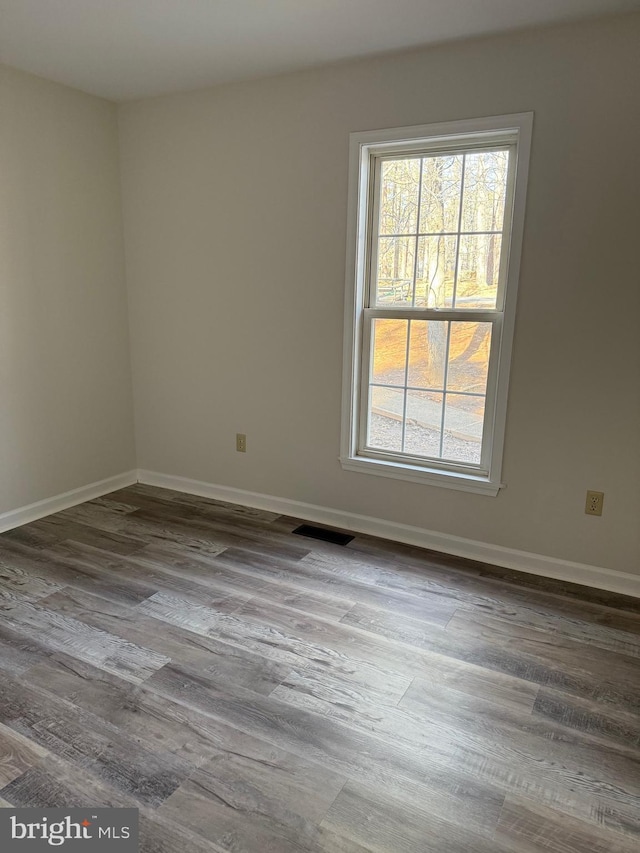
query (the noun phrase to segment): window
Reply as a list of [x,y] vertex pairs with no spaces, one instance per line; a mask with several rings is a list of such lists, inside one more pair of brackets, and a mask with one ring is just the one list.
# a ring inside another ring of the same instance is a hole
[[502,453],[532,119],[531,113],[439,125],[351,134],[350,238],[348,251],[343,434],[341,464],[347,469],[492,494],[500,488]]

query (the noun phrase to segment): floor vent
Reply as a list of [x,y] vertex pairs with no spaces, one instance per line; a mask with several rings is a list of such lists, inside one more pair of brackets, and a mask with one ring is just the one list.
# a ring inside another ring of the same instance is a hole
[[354,539],[354,536],[315,526],[303,524],[292,531],[295,534],[335,544],[344,546]]

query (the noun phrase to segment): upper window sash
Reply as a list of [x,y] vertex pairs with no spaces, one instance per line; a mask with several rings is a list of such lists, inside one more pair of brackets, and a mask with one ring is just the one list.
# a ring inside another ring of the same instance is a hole
[[[378,262],[379,240],[401,237],[416,240],[414,251],[416,264],[420,237],[456,239],[456,267],[460,250],[461,236],[500,234],[501,241],[500,262],[497,278],[496,302],[492,310],[500,312],[504,310],[513,210],[517,156],[517,136],[511,131],[499,136],[501,144],[491,143],[482,135],[474,134],[471,143],[469,135],[463,136],[468,144],[461,144],[460,137],[453,137],[447,142],[422,140],[409,150],[412,159],[422,160],[431,156],[449,154],[463,157],[485,151],[490,152],[504,151],[509,153],[506,179],[505,204],[501,230],[476,232],[462,228],[464,197],[464,183],[460,190],[457,229],[429,232],[420,230],[422,179],[421,172],[416,215],[416,229],[403,235],[379,233],[381,194],[381,166],[383,162],[406,159],[407,148],[399,148],[389,153],[389,143],[382,148],[368,147],[367,177],[368,183],[364,265],[365,269],[363,308],[375,309],[382,308],[395,312],[399,310],[414,310],[421,306],[409,305],[385,305],[378,301]],[[453,304],[443,309],[437,308],[427,309],[436,311],[481,312],[483,308],[476,309]],[[414,296],[415,300],[415,273],[414,269]]]

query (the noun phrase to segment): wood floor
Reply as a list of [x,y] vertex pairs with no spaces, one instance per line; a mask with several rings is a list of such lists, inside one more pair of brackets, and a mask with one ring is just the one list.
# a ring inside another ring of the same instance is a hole
[[640,602],[359,536],[345,547],[291,535],[297,520],[150,487],[133,486],[0,536],[0,806],[138,806],[144,853],[368,853],[637,853],[640,847]]

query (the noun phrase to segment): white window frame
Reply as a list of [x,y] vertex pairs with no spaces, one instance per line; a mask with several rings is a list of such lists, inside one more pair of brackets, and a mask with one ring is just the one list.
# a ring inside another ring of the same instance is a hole
[[[515,319],[533,119],[533,112],[393,129],[351,133],[350,141],[348,224],[343,381],[342,431],[340,461],[343,469],[495,496],[504,485],[501,478],[510,366]],[[493,325],[483,436],[483,466],[469,466],[443,461],[400,458],[391,453],[372,453],[363,449],[363,426],[366,422],[368,378],[363,376],[365,346],[370,348],[369,329],[377,310],[367,306],[373,208],[376,202],[373,191],[375,165],[383,155],[476,147],[493,144],[513,146],[507,198],[512,194],[511,209],[505,211],[501,265],[505,269],[500,276],[505,298],[496,311],[458,310],[393,309],[393,317],[421,319],[491,321]]]

